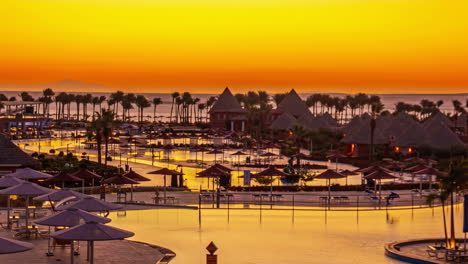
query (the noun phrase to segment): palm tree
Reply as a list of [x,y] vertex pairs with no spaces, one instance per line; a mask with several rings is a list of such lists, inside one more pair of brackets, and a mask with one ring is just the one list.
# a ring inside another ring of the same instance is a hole
[[441,187],[440,187],[442,192],[445,192],[448,197],[450,204],[450,237],[448,240],[447,248],[455,248],[456,244],[455,230],[454,213],[454,205],[455,203],[454,196],[456,193],[465,189],[468,187],[468,163],[464,160],[456,164],[450,164],[449,169],[448,175],[446,177],[442,177],[440,181]]
[[88,108],[87,105],[92,103],[93,97],[91,94],[87,94],[83,96],[83,102],[82,100],[83,108],[83,119],[86,120],[88,119],[87,108]]
[[196,123],[197,121],[197,108],[196,110],[197,105],[200,101],[200,99],[198,98],[194,98],[192,102],[193,110],[193,117],[194,115],[193,122]]
[[370,160],[372,163],[374,156],[374,137],[376,125],[376,120],[379,113],[383,110],[384,106],[380,101],[379,102],[373,103],[371,105],[371,115],[370,126],[371,130],[370,141]]
[[203,122],[202,117],[203,119],[203,110],[206,109],[206,104],[202,103],[201,103],[199,104],[198,105],[199,118],[198,122]]
[[143,116],[144,108],[150,107],[151,106],[149,100],[145,97],[142,95],[137,95],[135,101],[136,105],[137,105],[138,111],[137,118],[138,116],[138,121],[141,125],[143,122]]
[[173,111],[174,105],[176,101],[177,97],[178,99],[180,95],[179,92],[175,92],[171,94],[172,100],[171,110],[170,115],[170,122],[172,122]]
[[43,95],[45,99],[46,97],[45,102],[46,109],[45,112],[47,113],[47,117],[49,117],[49,107],[52,102],[53,102],[52,98],[55,94],[51,88],[47,88],[43,90]]
[[[84,105],[84,100],[85,100],[83,95],[76,95],[75,97],[75,101],[77,108],[77,120],[80,120],[80,106],[83,102]],[[84,113],[84,110],[83,111]]]
[[92,111],[93,115],[92,118],[94,121],[95,117],[95,111],[96,105],[98,105],[100,101],[100,98],[98,97],[93,97],[91,102],[92,104]]
[[102,110],[102,104],[105,100],[106,102],[106,96],[101,96],[100,95],[99,100],[98,102],[100,111]]
[[[125,95],[124,92],[120,91],[116,91],[118,92],[113,93],[110,95],[110,99],[114,102],[114,111],[117,115],[118,113],[118,105],[119,103],[123,103],[124,95]],[[123,114],[122,117],[123,119]],[[124,109],[123,111],[125,111]]]
[[156,110],[157,106],[163,103],[161,98],[157,97],[155,99],[154,97],[152,101],[153,107],[153,123],[157,122],[156,121]]
[[[108,150],[109,140],[112,135],[113,130],[115,126],[115,114],[113,111],[104,109],[100,113],[96,113],[96,117],[95,124],[96,128],[94,128],[100,132],[96,135],[101,134],[102,138],[104,138],[105,144],[105,166],[107,166],[108,154]],[[98,143],[98,152],[100,148],[100,147]]]
[[433,206],[434,201],[439,200],[441,204],[442,213],[443,219],[443,223],[444,235],[446,246],[448,246],[449,242],[447,230],[446,212],[445,208],[447,199],[448,199],[448,193],[446,192],[441,192],[439,193],[432,193],[427,196],[426,201],[429,206]]
[[[288,94],[286,93],[282,93],[280,94],[276,94],[273,96],[273,100],[275,103],[276,107],[278,107],[278,106],[285,97]],[[309,107],[311,107],[310,105]]]
[[21,92],[19,95],[22,101],[26,101],[24,102],[28,101],[31,102],[29,101],[34,101],[34,98],[27,92]]
[[133,93],[129,93],[125,95],[124,96],[121,103],[122,105],[123,110],[122,113],[122,120],[125,121],[127,119],[131,120],[129,119],[131,118],[129,114],[130,110],[133,109],[133,104],[136,100],[136,98],[134,94]]
[[463,106],[461,102],[458,100],[453,100],[452,103],[454,108],[454,112],[457,114],[461,114],[466,113],[466,111]]

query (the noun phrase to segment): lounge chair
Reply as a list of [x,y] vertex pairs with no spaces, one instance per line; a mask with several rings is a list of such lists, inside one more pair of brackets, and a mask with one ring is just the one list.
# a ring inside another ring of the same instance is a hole
[[445,257],[446,251],[445,247],[441,247],[431,246],[429,244],[427,251],[429,257],[434,257],[438,259],[444,259]]

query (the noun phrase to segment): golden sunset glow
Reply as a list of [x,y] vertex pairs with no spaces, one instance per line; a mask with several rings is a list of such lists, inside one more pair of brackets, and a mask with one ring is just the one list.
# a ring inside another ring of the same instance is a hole
[[23,85],[47,83],[68,79],[101,84],[114,89],[133,89],[150,92],[170,92],[177,88],[191,88],[199,93],[217,91],[227,85],[237,90],[262,88],[277,92],[294,87],[300,91],[369,92],[466,92],[468,84],[468,2],[464,0],[313,0],[306,1],[252,0],[61,0],[3,0],[0,21],[0,83],[2,87],[18,89]]

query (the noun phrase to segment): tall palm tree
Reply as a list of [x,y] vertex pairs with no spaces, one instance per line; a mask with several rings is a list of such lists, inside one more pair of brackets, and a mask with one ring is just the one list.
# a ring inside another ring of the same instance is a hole
[[203,123],[203,110],[206,109],[206,104],[202,103],[198,104],[198,109],[199,115],[198,113],[199,118],[198,118],[199,120],[197,121],[201,123],[202,121]]
[[370,161],[372,162],[374,158],[374,139],[376,124],[376,120],[379,113],[383,110],[384,106],[382,103],[378,102],[371,104],[371,113],[370,126],[371,130],[370,141]]
[[92,104],[92,111],[93,115],[92,118],[94,121],[95,117],[95,111],[96,113],[95,109],[98,104],[99,104],[100,100],[100,98],[98,97],[93,97],[91,102]]
[[113,130],[116,125],[115,122],[115,113],[112,111],[103,109],[100,113],[96,113],[96,120],[94,121],[96,126],[105,142],[105,166],[107,166],[109,140],[112,135]]
[[448,240],[447,248],[455,248],[456,244],[455,230],[454,213],[454,208],[455,202],[454,195],[458,192],[464,190],[468,187],[468,165],[466,160],[462,160],[461,162],[454,164],[455,163],[450,164],[448,174],[446,177],[442,177],[440,181],[441,187],[441,191],[446,193],[448,197],[450,205],[450,236]]
[[135,101],[136,104],[138,109],[138,115],[137,113],[138,119],[138,121],[141,125],[143,122],[143,116],[144,108],[150,107],[151,106],[149,101],[145,96],[141,95],[137,95]]
[[179,92],[175,92],[171,94],[172,100],[171,110],[170,115],[170,122],[172,122],[172,120],[174,105],[175,104],[177,97],[178,99],[180,95]]
[[83,119],[86,120],[88,119],[88,109],[87,105],[92,103],[93,96],[91,94],[87,94],[83,96],[83,102],[82,100],[83,108]]
[[[114,102],[114,111],[117,115],[118,113],[118,105],[119,103],[123,103],[124,95],[125,95],[124,92],[120,91],[116,91],[118,92],[113,93],[110,95],[110,99]],[[123,114],[122,117],[123,119]],[[123,111],[125,111],[124,109]]]
[[55,93],[51,88],[47,88],[43,90],[43,97],[45,98],[44,102],[45,101],[46,110],[44,111],[47,115],[48,118],[49,116],[49,111],[50,107],[49,107],[52,102],[53,102],[52,98],[55,94]]
[[157,122],[156,121],[156,110],[157,106],[162,104],[163,103],[161,98],[157,97],[155,99],[154,97],[152,101],[153,107],[153,123]]
[[99,96],[99,103],[98,101],[100,112],[102,109],[102,104],[105,100],[106,102],[106,96]]
[[133,103],[135,102],[136,98],[134,94],[133,93],[129,93],[124,96],[121,103],[122,105],[122,121],[124,121],[125,123],[126,120],[131,118],[129,114],[130,110],[133,109]]
[[197,121],[197,108],[196,110],[197,105],[200,101],[200,98],[194,98],[192,102],[193,109],[192,112],[194,117],[193,118],[193,122],[196,123]]
[[75,97],[75,101],[77,109],[77,120],[80,120],[80,106],[84,101],[84,96],[82,95],[76,95]]

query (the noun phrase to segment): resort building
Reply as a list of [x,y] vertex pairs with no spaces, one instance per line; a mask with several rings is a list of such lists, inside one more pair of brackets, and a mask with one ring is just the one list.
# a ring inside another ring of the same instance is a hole
[[9,140],[7,136],[1,133],[0,134],[0,172],[4,172],[6,171],[10,172],[15,170],[20,167],[34,167],[38,166],[38,161],[34,159]]
[[213,129],[225,130],[230,131],[238,131],[242,132],[246,130],[247,120],[247,112],[240,104],[231,92],[227,86],[221,95],[220,95],[215,103],[212,107],[209,112],[210,116],[210,124]]
[[[374,132],[374,144],[383,147],[385,151],[389,151],[400,152],[406,155],[412,153],[419,147],[425,145],[438,149],[447,149],[456,146],[465,146],[461,136],[454,132],[455,123],[441,113],[436,114],[421,124],[407,113],[400,113],[396,115],[379,116],[376,120],[376,124]],[[371,143],[371,129],[370,125],[371,121],[370,117],[366,116],[354,117],[342,130],[344,136],[341,142],[345,144],[346,154],[355,157],[367,157],[369,154],[369,147]]]
[[5,107],[5,111],[0,114],[0,132],[14,135],[18,136],[27,137],[36,134],[35,130],[37,131],[49,125],[50,119],[43,115],[38,113],[39,106],[44,104],[42,102],[10,101],[2,101],[1,104]]
[[292,89],[280,103],[277,108],[272,111],[270,128],[277,130],[288,130],[296,126],[301,126],[307,130],[312,131],[317,131],[323,129],[333,129],[338,127],[338,124],[334,118],[328,113],[322,115],[316,116],[312,114],[307,106],[294,89]]

